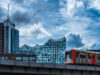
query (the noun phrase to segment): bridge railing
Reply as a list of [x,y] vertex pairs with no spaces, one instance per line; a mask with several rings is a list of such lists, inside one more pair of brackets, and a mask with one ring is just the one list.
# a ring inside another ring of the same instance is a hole
[[56,64],[42,63],[34,63],[30,62],[30,63],[18,61],[8,60],[0,60],[0,65],[14,66],[18,66],[29,67],[37,67],[42,68],[40,67],[47,68],[51,68],[62,69],[66,69],[79,70],[85,70],[96,71],[100,71],[100,67],[98,66],[94,66],[80,65],[70,65],[60,64]]

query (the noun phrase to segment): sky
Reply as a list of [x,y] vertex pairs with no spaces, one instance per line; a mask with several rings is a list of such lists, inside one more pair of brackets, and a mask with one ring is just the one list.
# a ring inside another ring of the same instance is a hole
[[8,14],[8,2],[9,4],[9,13],[11,21],[15,23],[16,27],[16,29],[18,29],[20,33],[20,46],[24,45],[25,44],[32,46],[36,45],[37,44],[43,44],[50,38],[57,39],[61,38],[65,36],[66,38],[66,44],[67,50],[75,48],[82,49],[100,49],[100,0],[0,0],[0,19],[1,21],[6,19]]

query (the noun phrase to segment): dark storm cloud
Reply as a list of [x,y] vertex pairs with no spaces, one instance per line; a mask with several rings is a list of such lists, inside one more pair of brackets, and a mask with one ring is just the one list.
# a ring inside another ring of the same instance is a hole
[[82,37],[81,39],[80,35],[73,34],[69,34],[67,38],[68,39],[67,42],[67,47],[74,48],[79,48],[85,45],[83,43],[82,41]]
[[0,6],[0,19],[2,16],[2,8]]
[[[14,11],[14,13],[12,13],[12,14],[11,18],[12,16],[12,21],[16,22],[15,23],[15,24],[20,25],[24,24],[25,25],[36,23],[40,21],[42,19],[40,18],[41,16],[38,17],[38,15],[39,15],[41,11],[42,11],[44,10],[40,7],[38,8],[35,4],[35,0],[14,0],[11,2],[15,4],[19,7],[22,7],[19,9]],[[24,10],[23,8],[25,8],[25,11],[27,12],[22,12],[20,11]],[[38,0],[36,0],[36,1],[37,1]],[[22,9],[22,10],[21,10],[21,9]]]
[[17,12],[13,13],[12,18],[13,21],[18,24],[26,24],[30,23],[32,19],[31,15],[27,12],[23,12],[25,13],[19,11],[15,11]]
[[26,0],[13,0],[13,2],[18,3],[22,3]]
[[6,14],[4,9],[0,7],[0,19],[2,19]]
[[[38,0],[12,0],[12,3],[19,5],[23,7],[35,8],[34,7],[35,4],[37,7],[37,1],[40,1]],[[27,5],[28,5],[28,6],[27,7]]]
[[87,16],[91,18],[97,22],[99,20],[100,16],[100,14],[98,10],[93,9],[89,9],[88,11],[87,9]]

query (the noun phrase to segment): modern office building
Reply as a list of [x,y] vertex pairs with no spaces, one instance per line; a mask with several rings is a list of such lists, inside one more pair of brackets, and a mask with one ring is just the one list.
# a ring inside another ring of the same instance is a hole
[[63,64],[64,62],[64,55],[66,48],[66,38],[64,37],[62,38],[57,40],[49,39],[44,45],[40,45],[39,47],[39,45],[34,47],[35,51],[36,49],[37,59],[37,63],[50,63]]
[[14,54],[15,54],[15,52],[19,50],[19,31],[15,29],[11,29],[11,53]]
[[0,23],[0,54],[3,54],[4,52],[4,24],[2,23]]
[[[0,54],[8,54],[12,52],[12,50],[14,50],[16,48],[16,44],[18,48],[17,49],[18,49],[19,47],[18,47],[18,44],[19,44],[19,38],[18,37],[19,37],[19,34],[17,30],[15,30],[15,26],[14,23],[11,22],[9,19],[6,20],[4,22],[0,23],[0,39],[1,41],[0,42],[2,42],[2,43],[0,43]],[[14,34],[14,29],[16,33]],[[14,38],[16,34],[16,38]],[[15,39],[14,41],[13,39]],[[13,43],[13,46],[12,46]],[[14,48],[15,45],[15,48]],[[13,30],[12,30],[13,29]],[[13,41],[12,40],[13,40]],[[15,43],[14,43],[15,42]]]
[[4,26],[4,53],[6,54],[11,53],[11,29],[15,29],[15,27],[14,23],[12,23],[8,18],[7,20],[3,22]]

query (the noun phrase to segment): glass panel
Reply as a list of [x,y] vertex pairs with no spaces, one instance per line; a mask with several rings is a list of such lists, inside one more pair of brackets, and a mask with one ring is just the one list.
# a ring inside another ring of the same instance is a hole
[[28,60],[28,57],[23,57],[23,60]]
[[71,58],[72,60],[72,52],[67,52],[66,57],[67,58]]
[[8,57],[6,55],[5,59],[8,60]]
[[4,60],[4,56],[3,55],[2,60]]
[[65,63],[72,63],[72,50],[71,52],[67,52],[65,57],[66,59],[65,58]]
[[21,57],[16,57],[16,60],[21,60]]
[[30,57],[30,60],[35,60],[37,58],[35,57]]
[[95,54],[94,55],[93,53],[92,58],[95,59]]
[[100,55],[96,58],[99,60],[100,60]]
[[80,58],[86,58],[86,54],[84,53],[80,53]]

